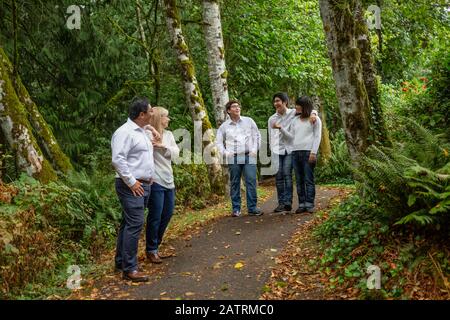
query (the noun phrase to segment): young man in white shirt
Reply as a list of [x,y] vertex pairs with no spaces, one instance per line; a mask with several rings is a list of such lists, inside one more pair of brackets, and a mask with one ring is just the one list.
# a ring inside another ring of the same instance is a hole
[[240,182],[243,173],[245,178],[248,215],[258,216],[263,214],[257,206],[256,176],[257,174],[256,161],[257,153],[261,143],[261,136],[256,124],[253,119],[241,115],[241,109],[239,101],[235,100],[230,100],[226,105],[226,110],[230,118],[223,123],[218,129],[217,134],[216,144],[220,153],[226,157],[228,165],[230,177],[230,195],[232,203],[232,216],[237,217],[241,215],[241,205]]

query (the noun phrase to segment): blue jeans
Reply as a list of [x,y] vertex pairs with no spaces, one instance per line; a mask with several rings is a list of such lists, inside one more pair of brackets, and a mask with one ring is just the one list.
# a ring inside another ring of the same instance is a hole
[[146,234],[146,252],[151,253],[157,253],[159,245],[161,244],[165,231],[169,223],[173,213],[175,204],[175,189],[168,189],[156,183],[152,183],[152,190],[148,204],[149,211],[147,219]]
[[243,172],[244,176],[246,189],[247,207],[249,212],[255,212],[257,204],[256,177],[257,172],[256,159],[247,155],[237,155],[233,156],[229,159],[228,164],[230,179],[230,195],[232,203],[232,208],[233,212],[242,210],[241,209],[240,180]]
[[140,233],[144,224],[144,215],[151,189],[150,184],[142,184],[144,191],[144,196],[134,196],[131,190],[120,178],[116,178],[115,184],[116,192],[119,198],[123,211],[123,217],[118,234],[115,261],[116,266],[120,268],[125,272],[129,272],[137,270],[138,263],[137,262],[138,242]]
[[309,159],[310,151],[293,151],[293,161],[296,178],[296,182],[298,198],[299,206],[301,208],[314,208],[315,196],[314,170],[316,163],[309,163]]
[[279,166],[278,167],[278,171],[276,175],[276,185],[278,200],[278,205],[287,205],[291,206],[292,204],[293,187],[292,180],[292,171],[293,167],[292,162],[292,154],[287,154],[283,155],[278,155]]

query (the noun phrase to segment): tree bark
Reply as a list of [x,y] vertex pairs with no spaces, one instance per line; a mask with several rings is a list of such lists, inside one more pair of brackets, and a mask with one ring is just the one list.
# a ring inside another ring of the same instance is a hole
[[357,1],[355,11],[356,34],[355,35],[357,41],[357,45],[361,54],[361,62],[363,70],[363,77],[370,105],[371,115],[371,122],[373,131],[377,142],[384,144],[388,142],[387,134],[380,99],[378,80],[371,47],[369,31],[364,16],[364,9],[360,1]]
[[7,142],[9,148],[14,152],[16,160],[16,165],[19,170],[43,182],[48,182],[57,178],[56,174],[49,162],[44,156],[33,133],[32,127],[28,119],[28,111],[20,100],[14,88],[13,82],[11,78],[12,67],[2,48],[0,48],[0,126],[4,137]]
[[355,10],[356,0],[319,0],[320,10],[327,42],[328,51],[331,61],[337,96],[345,134],[346,141],[352,161],[356,165],[358,165],[358,159],[361,154],[365,152],[367,148],[373,141],[373,134],[370,127],[370,107],[367,93],[364,82],[363,71],[361,63],[361,53],[357,46],[355,35],[356,33],[356,25],[353,13]]
[[203,21],[208,60],[208,66],[211,89],[214,107],[215,117],[217,128],[226,120],[225,104],[229,101],[227,79],[228,73],[226,69],[225,58],[225,51],[222,34],[222,29],[219,4],[217,0],[203,0]]
[[210,150],[211,158],[207,166],[209,174],[210,185],[212,190],[217,193],[223,193],[224,185],[222,178],[222,169],[220,163],[220,155],[214,143],[215,139],[212,128],[200,89],[198,82],[196,78],[194,64],[182,31],[180,18],[178,10],[176,6],[176,0],[164,0],[164,5],[166,13],[166,20],[169,33],[173,46],[176,52],[177,58],[182,70],[182,77],[184,84],[184,90],[187,102],[192,118],[194,122],[200,121],[202,125],[202,134],[206,136],[203,140],[203,149]]

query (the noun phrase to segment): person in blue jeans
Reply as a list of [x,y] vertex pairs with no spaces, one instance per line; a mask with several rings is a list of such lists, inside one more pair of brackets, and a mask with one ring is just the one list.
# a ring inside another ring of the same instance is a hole
[[217,132],[216,144],[219,151],[226,159],[228,166],[230,177],[230,195],[232,203],[232,216],[237,217],[241,215],[241,206],[240,181],[243,173],[246,189],[247,207],[249,215],[258,216],[263,214],[261,210],[257,207],[257,199],[256,180],[257,172],[256,161],[257,153],[261,143],[261,136],[256,124],[253,119],[240,115],[241,110],[239,100],[230,100],[226,105],[226,111],[230,117],[219,128]]
[[[296,116],[296,109],[292,109],[288,108],[289,98],[286,92],[278,92],[273,95],[272,102],[276,112],[269,118],[268,123],[270,143],[272,155],[272,161],[276,162],[278,169],[276,175],[276,186],[278,202],[278,206],[274,210],[274,212],[290,212],[292,208],[293,182],[292,184],[293,157],[291,144],[292,140],[286,131],[289,127],[292,121]],[[315,122],[317,114],[317,110],[313,110],[310,119],[311,123]]]
[[168,127],[170,119],[168,110],[161,107],[153,107],[153,116],[150,123],[160,135],[160,139],[153,139],[155,172],[153,178],[153,182],[148,204],[149,213],[148,213],[146,229],[146,254],[150,262],[158,264],[162,262],[161,258],[171,257],[162,255],[158,250],[167,227],[173,214],[175,203],[175,191],[174,178],[172,166],[172,161],[179,156],[180,151],[176,143],[172,132],[165,129]]
[[301,213],[306,211],[310,213],[314,213],[315,199],[315,193],[314,170],[317,160],[317,154],[321,140],[321,135],[322,125],[319,116],[313,124],[310,120],[311,114],[313,110],[313,104],[311,99],[307,96],[298,97],[295,103],[298,116],[290,123],[289,128],[285,132],[292,141],[291,145],[293,153],[293,164],[296,177],[296,183],[299,206],[295,213]]
[[[118,234],[115,259],[115,269],[122,272],[124,279],[138,282],[148,281],[148,276],[139,271],[137,257],[139,236],[144,224],[145,210],[151,190],[151,182],[154,172],[153,149],[152,143],[144,127],[149,123],[153,110],[147,99],[138,99],[131,104],[129,111],[129,117],[126,123],[116,130],[112,137],[111,143],[112,153],[112,163],[116,173],[115,188],[122,207],[122,220]],[[155,137],[159,134],[151,127],[150,127]]]

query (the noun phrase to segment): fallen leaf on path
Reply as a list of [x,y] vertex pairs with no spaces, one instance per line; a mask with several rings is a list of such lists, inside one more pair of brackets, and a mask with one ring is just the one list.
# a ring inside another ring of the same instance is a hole
[[192,296],[196,294],[192,292],[191,292],[186,292],[185,295],[188,296]]
[[160,296],[166,295],[167,293],[168,292],[164,292],[160,293]]
[[242,233],[239,231],[238,231],[234,234],[239,235]]
[[235,264],[234,268],[238,270],[241,270],[244,266],[245,265],[241,262],[239,262]]

